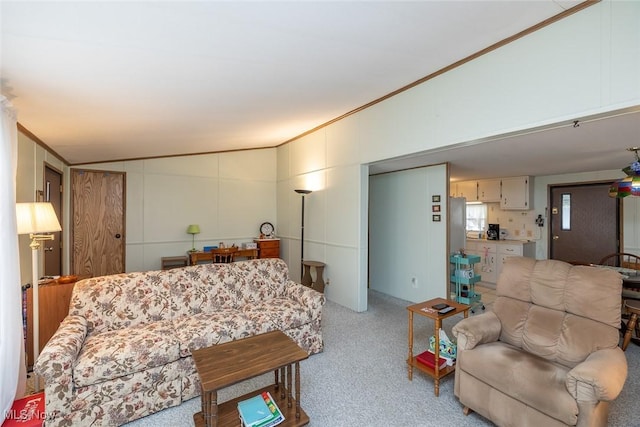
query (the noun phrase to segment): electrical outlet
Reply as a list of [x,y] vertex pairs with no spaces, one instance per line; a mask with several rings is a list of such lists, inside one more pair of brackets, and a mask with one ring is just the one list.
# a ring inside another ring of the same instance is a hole
[[412,277],[411,279],[411,283],[413,288],[418,288],[418,282],[416,277]]
[[527,230],[527,236],[528,238],[532,238],[533,236],[533,231],[531,230]]
[[328,278],[323,282],[325,282],[325,286],[328,286],[330,283],[330,279]]
[[520,231],[519,229],[515,229],[514,232],[515,236],[518,237],[520,236]]

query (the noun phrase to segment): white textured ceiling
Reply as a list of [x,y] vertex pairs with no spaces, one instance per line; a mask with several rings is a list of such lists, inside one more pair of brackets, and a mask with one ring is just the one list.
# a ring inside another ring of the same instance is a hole
[[[174,1],[115,2],[1,1],[1,89],[17,109],[20,123],[71,164],[275,146],[379,98],[579,4],[580,0],[478,1],[250,1],[198,2]],[[424,157],[419,162],[433,162],[435,158]]]

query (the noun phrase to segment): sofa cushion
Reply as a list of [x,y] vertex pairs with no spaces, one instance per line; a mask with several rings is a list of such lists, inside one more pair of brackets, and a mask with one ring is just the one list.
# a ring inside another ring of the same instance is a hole
[[89,336],[79,354],[73,369],[73,380],[75,385],[79,387],[90,385],[164,365],[179,359],[179,343],[173,332],[173,327],[170,321],[161,321],[143,325],[139,325]]
[[171,295],[171,315],[174,320],[182,317],[202,313],[212,313],[219,310],[237,308],[241,299],[242,289],[245,285],[235,273],[235,264],[205,264],[172,270],[173,280]]
[[274,258],[260,259],[234,263],[236,276],[243,286],[239,288],[240,292],[238,294],[240,306],[282,296],[289,281],[289,277],[287,265],[282,259]]
[[191,355],[191,351],[202,348],[254,335],[261,332],[261,326],[252,321],[240,311],[229,309],[224,309],[210,314],[202,313],[191,316],[185,316],[174,320],[175,334],[180,344],[180,357],[187,357]]
[[577,403],[568,392],[565,385],[565,380],[569,369],[501,342],[495,342],[482,345],[470,350],[466,350],[459,353],[457,369],[460,369],[501,392],[568,425],[575,425],[577,421],[578,411]]
[[253,322],[262,324],[269,323],[273,325],[273,329],[278,329],[283,330],[297,328],[312,321],[312,316],[307,308],[302,306],[301,304],[289,298],[283,297],[279,297],[264,301],[248,303],[241,308],[245,315],[250,318]]
[[70,305],[69,314],[83,316],[87,321],[87,334],[90,335],[169,319],[170,297],[171,276],[162,271],[150,271],[127,273],[91,278],[80,281],[74,287]]

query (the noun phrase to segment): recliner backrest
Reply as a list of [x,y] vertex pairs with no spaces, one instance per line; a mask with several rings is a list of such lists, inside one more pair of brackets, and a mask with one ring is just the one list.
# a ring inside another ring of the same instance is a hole
[[618,329],[620,325],[622,279],[617,272],[601,268],[585,266],[576,266],[556,260],[538,260],[521,257],[511,257],[506,260],[497,283],[496,300],[492,306],[502,325],[500,340],[534,354],[571,368],[582,361],[596,349],[612,348],[618,345]]

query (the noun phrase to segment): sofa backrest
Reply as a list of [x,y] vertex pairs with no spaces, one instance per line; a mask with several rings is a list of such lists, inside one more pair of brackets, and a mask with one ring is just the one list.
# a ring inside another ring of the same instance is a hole
[[616,271],[587,266],[576,266],[556,260],[538,260],[521,257],[511,257],[506,260],[497,284],[496,299],[492,308],[500,320],[502,328],[500,340],[529,352],[571,368],[581,362],[596,349],[613,348],[618,345],[621,310],[621,298],[622,282],[621,277]]
[[222,264],[206,264],[177,269],[173,269],[171,305],[172,317],[186,316],[201,313],[209,313],[226,308],[233,309],[238,308],[252,301],[259,301],[283,295],[288,278],[288,267],[283,260],[275,258],[269,258]]
[[150,271],[143,272],[126,273],[86,279],[75,284],[70,303],[69,314],[84,316],[87,321],[88,335],[111,330],[115,330],[170,318],[170,294],[171,281],[167,271]]
[[249,303],[282,296],[288,281],[288,268],[284,260],[272,258],[252,260],[225,264],[206,264],[162,271],[153,271],[118,274],[87,279],[80,281],[75,285],[70,304],[69,314],[82,316],[87,319],[88,335],[164,320],[201,313],[211,313],[222,308],[235,309]]

